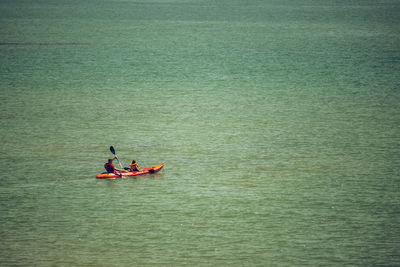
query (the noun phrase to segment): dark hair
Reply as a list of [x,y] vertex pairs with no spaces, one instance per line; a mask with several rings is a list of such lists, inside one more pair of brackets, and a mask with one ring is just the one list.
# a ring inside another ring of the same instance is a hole
[[132,164],[136,163],[136,161],[134,160],[132,160]]

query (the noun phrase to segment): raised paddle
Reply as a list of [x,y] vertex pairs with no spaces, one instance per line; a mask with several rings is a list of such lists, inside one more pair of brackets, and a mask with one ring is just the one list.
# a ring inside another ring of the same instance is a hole
[[123,169],[124,169],[119,160],[115,152],[115,150],[113,146],[110,146],[110,150],[112,154],[114,154],[122,170]]

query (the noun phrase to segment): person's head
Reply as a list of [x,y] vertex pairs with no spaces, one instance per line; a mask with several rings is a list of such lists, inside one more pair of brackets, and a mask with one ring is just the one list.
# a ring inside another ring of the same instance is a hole
[[136,162],[136,160],[132,160],[132,164],[135,164]]
[[108,163],[112,163],[113,159],[111,158],[109,158],[108,161]]

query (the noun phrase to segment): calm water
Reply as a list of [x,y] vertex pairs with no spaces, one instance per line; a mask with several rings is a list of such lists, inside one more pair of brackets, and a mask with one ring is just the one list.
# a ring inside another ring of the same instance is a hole
[[[192,0],[12,1],[1,0],[0,5],[0,85],[1,109],[0,252],[0,266],[353,266],[400,265],[400,8],[398,0],[362,1]],[[155,175],[111,181],[96,180],[95,175],[103,170],[103,164],[111,154],[107,148],[114,146],[124,165],[135,158],[143,167],[166,162],[165,168]]]

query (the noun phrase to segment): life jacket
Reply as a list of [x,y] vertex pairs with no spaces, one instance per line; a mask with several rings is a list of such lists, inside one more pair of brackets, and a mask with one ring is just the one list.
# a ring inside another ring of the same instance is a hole
[[130,164],[130,167],[131,171],[139,171],[140,169],[139,165],[136,163],[134,164]]
[[104,164],[104,166],[107,172],[110,173],[114,173],[115,171],[115,167],[112,163],[108,163],[108,162]]

